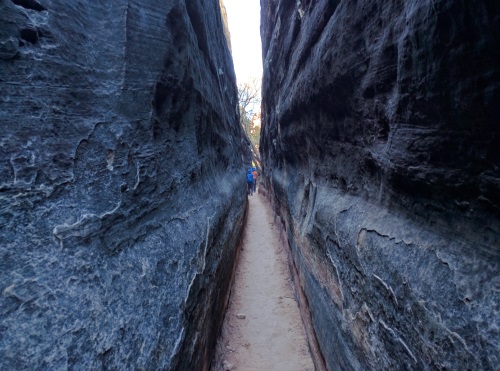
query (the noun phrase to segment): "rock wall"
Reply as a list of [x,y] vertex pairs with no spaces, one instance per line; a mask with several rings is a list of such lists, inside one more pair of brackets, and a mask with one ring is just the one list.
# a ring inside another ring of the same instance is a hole
[[232,54],[231,38],[228,23],[227,12],[223,0],[219,0],[219,4],[221,9],[221,13],[223,21],[223,26],[224,32],[229,49]]
[[308,307],[315,334],[310,338],[318,343],[324,360],[317,358],[317,366],[332,370],[443,369],[495,369],[500,363],[499,311],[500,307],[500,159],[500,53],[500,2],[484,0],[473,2],[456,0],[418,1],[351,0],[286,1],[262,0],[262,34],[264,67],[261,151],[266,182],[276,211],[284,223],[299,287],[306,294],[301,306]]
[[222,317],[246,203],[241,151],[242,135],[238,119],[235,75],[224,33],[218,0],[200,1],[151,0],[133,1],[0,0],[0,259],[0,369],[206,369]]

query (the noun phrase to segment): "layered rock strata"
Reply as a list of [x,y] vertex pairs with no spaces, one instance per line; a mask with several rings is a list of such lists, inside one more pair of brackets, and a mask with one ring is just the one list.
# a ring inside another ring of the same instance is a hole
[[236,83],[218,0],[200,1],[126,1],[0,0],[0,235],[0,369],[207,369],[223,311],[245,207],[245,188],[241,154],[242,135],[238,120]]
[[263,169],[275,208],[284,224],[299,287],[305,296],[301,306],[309,308],[309,321],[315,330],[310,339],[317,341],[324,360],[317,358],[317,366],[333,370],[442,369],[495,369],[500,363],[499,307],[500,297],[500,127],[498,123],[500,95],[500,24],[500,3],[486,0],[473,2],[450,0],[428,1],[286,1],[262,0],[262,27],[264,70],[261,150]]

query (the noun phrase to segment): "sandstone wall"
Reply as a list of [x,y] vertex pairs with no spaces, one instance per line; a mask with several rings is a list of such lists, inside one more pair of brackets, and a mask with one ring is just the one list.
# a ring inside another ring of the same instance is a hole
[[275,209],[283,221],[300,285],[304,291],[313,327],[327,367],[332,370],[399,369],[495,369],[500,363],[499,307],[500,299],[500,110],[500,57],[500,2],[483,0],[474,2],[454,0],[424,1],[353,1],[319,0],[284,1],[262,0],[262,27],[264,69],[261,153],[267,183]]
[[0,369],[206,369],[224,307],[246,201],[241,152],[242,135],[238,121],[236,83],[230,54],[225,38],[218,0],[197,1],[155,0],[132,1],[0,0],[0,294]]
[[230,52],[232,52],[231,39],[230,31],[229,29],[227,16],[227,12],[223,0],[219,0],[219,5],[220,5],[223,22],[224,33],[227,41]]

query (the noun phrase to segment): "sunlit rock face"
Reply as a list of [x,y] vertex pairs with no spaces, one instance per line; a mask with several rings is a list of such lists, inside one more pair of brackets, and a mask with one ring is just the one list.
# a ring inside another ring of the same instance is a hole
[[0,369],[149,369],[201,369],[207,366],[222,314],[245,205],[244,174],[241,169],[241,136],[236,107],[237,94],[233,66],[224,34],[218,1],[126,1],[0,0],[0,242]]
[[329,370],[403,369],[493,369],[499,366],[500,240],[500,124],[499,1],[431,1],[282,1],[262,0],[262,28],[264,68],[261,152],[271,197],[283,221],[300,283],[306,295],[317,340]]

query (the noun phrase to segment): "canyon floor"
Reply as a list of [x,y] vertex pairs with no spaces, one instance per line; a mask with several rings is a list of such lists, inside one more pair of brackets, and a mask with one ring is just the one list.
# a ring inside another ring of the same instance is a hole
[[241,370],[313,370],[314,366],[308,350],[305,333],[294,294],[286,261],[286,253],[281,246],[269,205],[262,195],[256,194],[249,196],[249,212],[243,238],[243,243],[233,284],[231,297],[221,335],[218,341],[216,353],[212,366],[212,371]]

